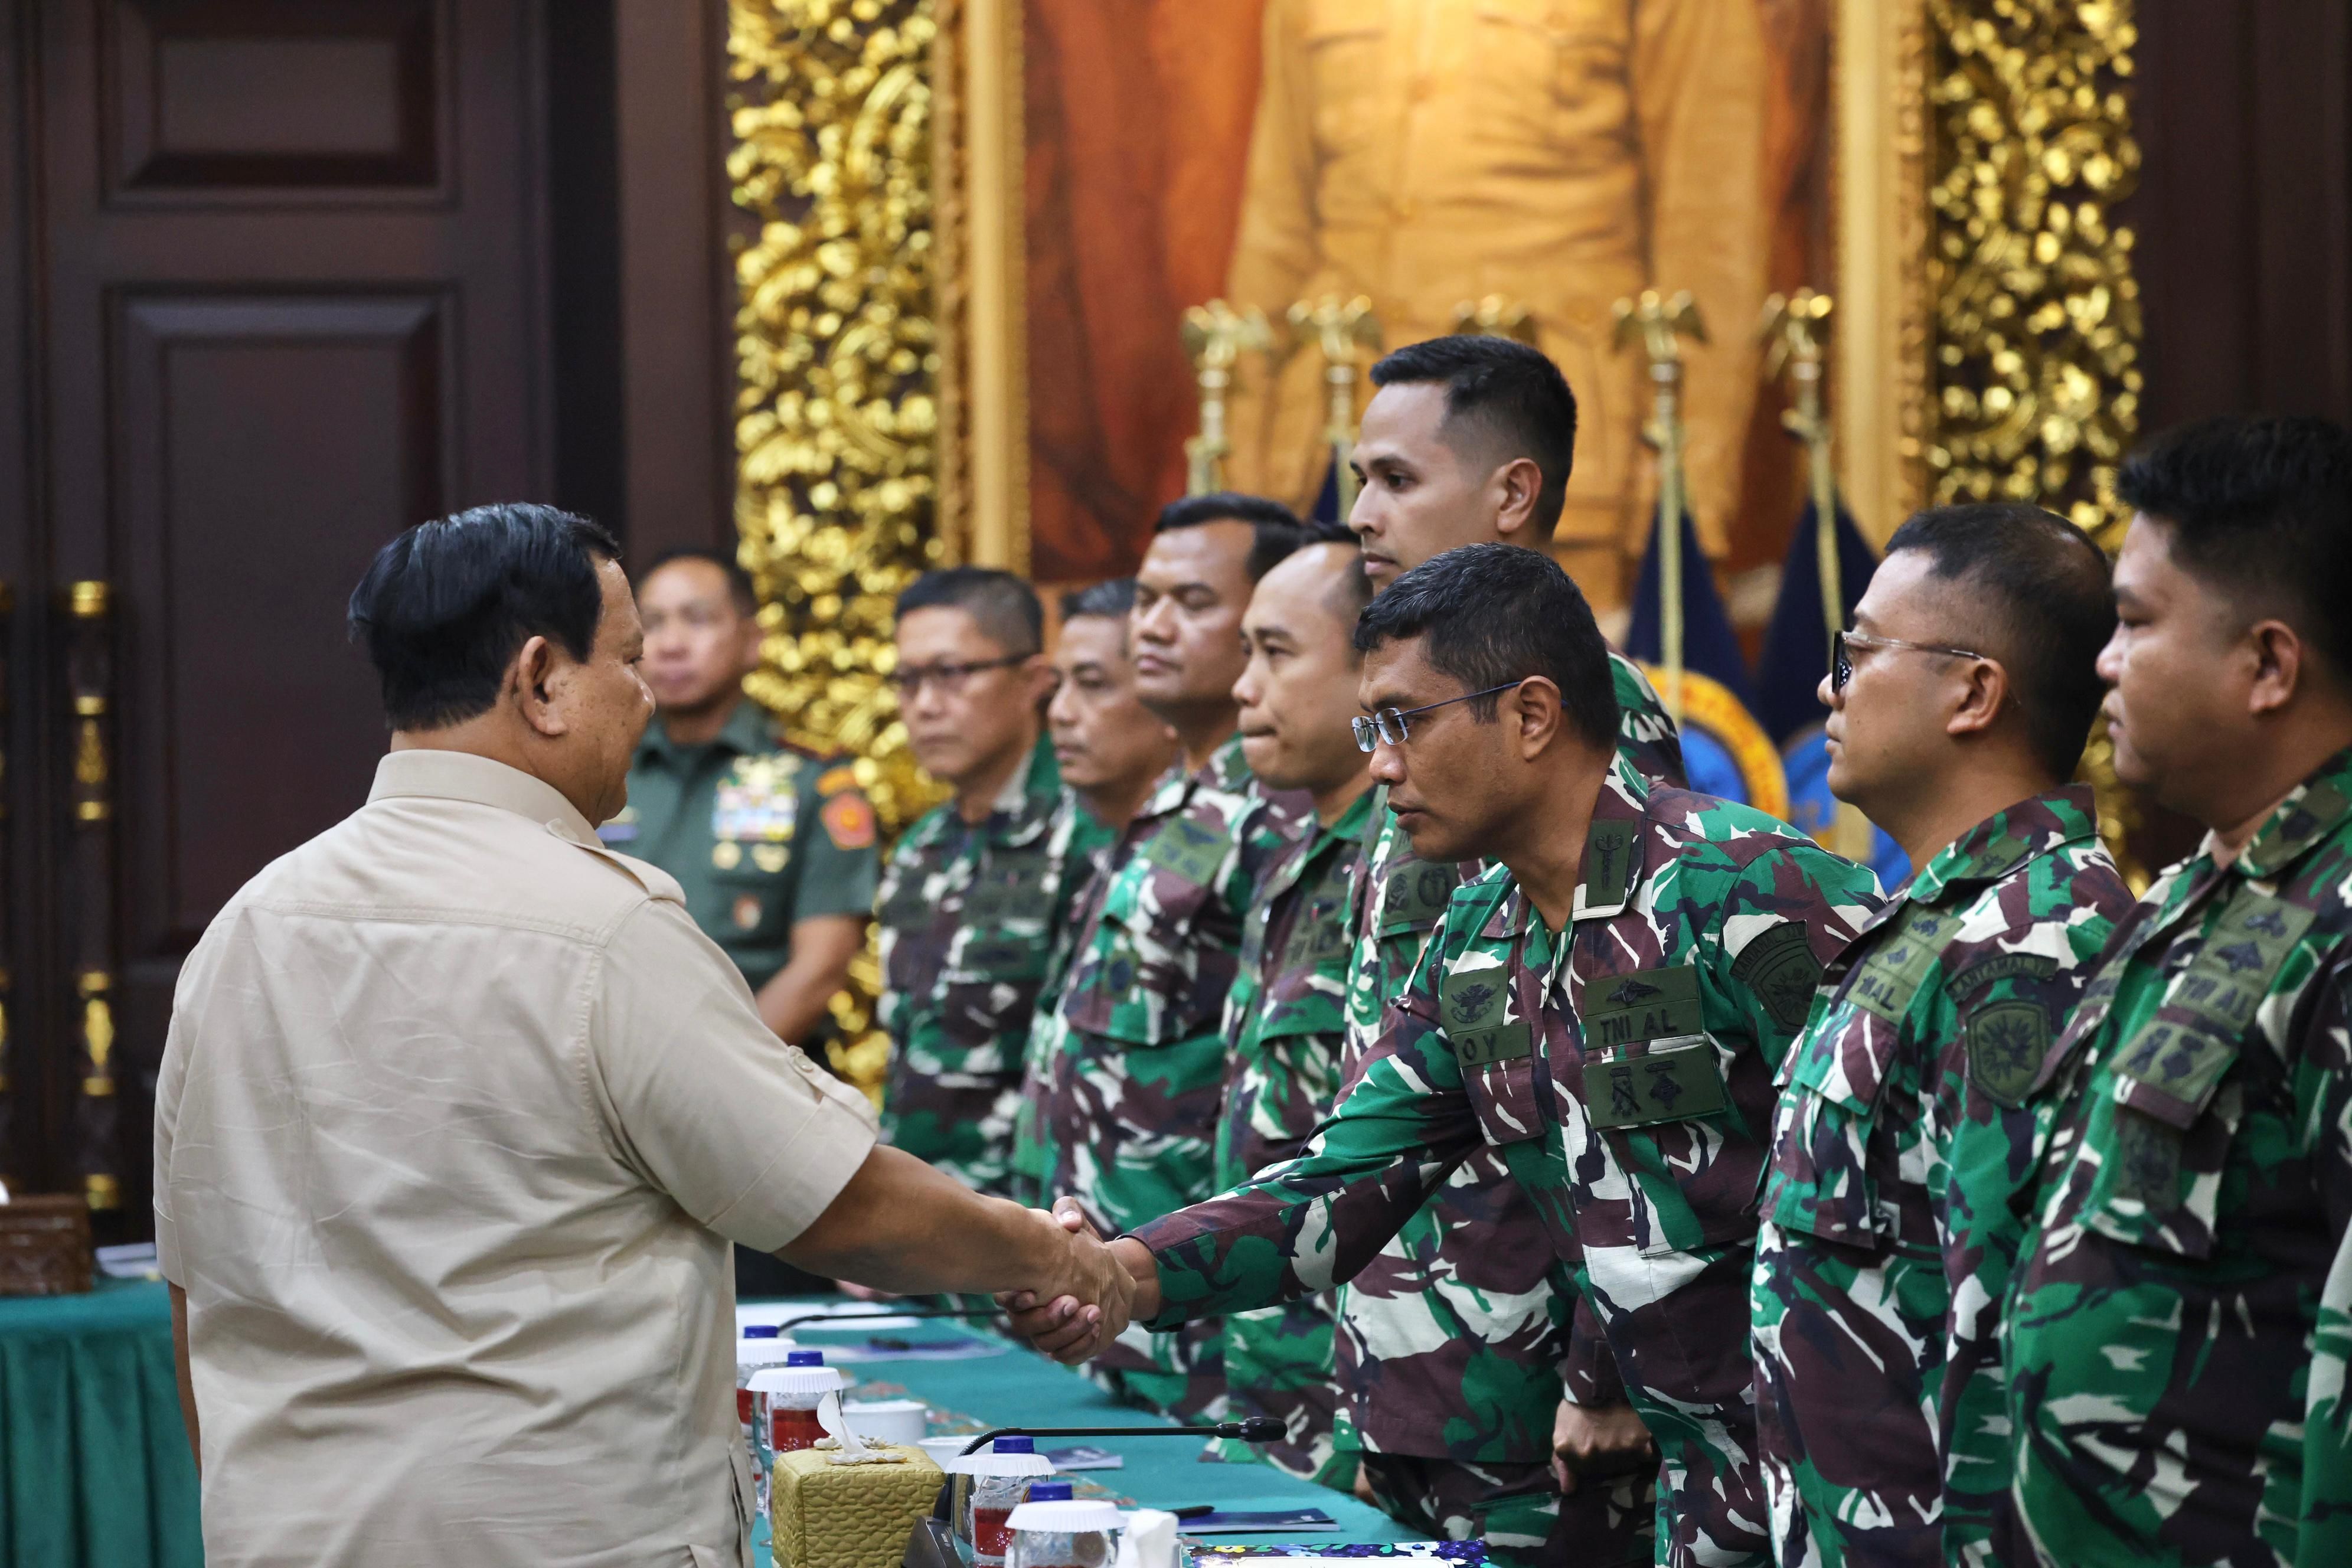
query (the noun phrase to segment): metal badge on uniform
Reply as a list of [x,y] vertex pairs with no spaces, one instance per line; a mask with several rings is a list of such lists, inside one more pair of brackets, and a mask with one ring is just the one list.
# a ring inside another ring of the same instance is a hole
[[1595,1128],[1618,1129],[1688,1120],[1720,1111],[1728,1101],[1716,1047],[1704,1035],[1656,1040],[1643,1055],[1586,1062],[1584,1104]]
[[820,807],[820,817],[835,847],[848,852],[870,847],[877,839],[877,825],[873,809],[863,795],[852,791],[835,795]]
[[741,845],[732,840],[722,838],[714,843],[711,855],[711,863],[714,868],[723,871],[732,871],[741,861],[743,853]]
[[749,931],[756,929],[761,922],[763,911],[761,899],[756,894],[745,893],[735,898],[731,910],[732,921],[740,931]]
[[751,853],[753,863],[762,872],[775,874],[783,870],[789,860],[791,851],[788,845],[759,841],[751,846]]
[[795,828],[798,759],[784,752],[774,757],[740,759],[720,781],[715,793],[711,831],[720,840],[782,842],[792,838]]

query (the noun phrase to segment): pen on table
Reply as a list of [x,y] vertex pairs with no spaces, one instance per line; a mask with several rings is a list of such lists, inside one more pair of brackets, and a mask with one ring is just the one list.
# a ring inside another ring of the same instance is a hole
[[1198,1518],[1215,1513],[1218,1510],[1216,1505],[1188,1505],[1166,1510],[1180,1521]]

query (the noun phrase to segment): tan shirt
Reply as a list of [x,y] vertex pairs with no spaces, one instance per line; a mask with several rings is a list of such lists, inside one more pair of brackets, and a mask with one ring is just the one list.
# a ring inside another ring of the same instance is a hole
[[[1760,22],[1748,0],[1269,0],[1247,185],[1226,296],[1278,320],[1295,300],[1367,294],[1391,349],[1454,331],[1457,306],[1494,294],[1525,306],[1580,402],[1580,432],[1559,540],[1642,547],[1649,530],[1641,426],[1652,410],[1644,362],[1614,347],[1612,304],[1645,288],[1695,292],[1713,342],[1689,345],[1685,399],[1693,508],[1710,550],[1721,550],[1754,395],[1768,238],[1761,163],[1768,67]],[[1275,384],[1246,361],[1230,406],[1232,487],[1308,503],[1328,461],[1323,363],[1311,345],[1285,362]]]
[[601,847],[591,826],[545,783],[471,754],[407,751],[384,757],[364,808],[265,869],[223,909],[183,969],[157,1092],[155,1205],[163,1272],[188,1293],[209,1564],[748,1564],[751,1484],[732,1405],[732,1241],[772,1251],[803,1231],[855,1173],[876,1139],[871,1110],[763,1027],[736,967],[691,922],[667,874]]

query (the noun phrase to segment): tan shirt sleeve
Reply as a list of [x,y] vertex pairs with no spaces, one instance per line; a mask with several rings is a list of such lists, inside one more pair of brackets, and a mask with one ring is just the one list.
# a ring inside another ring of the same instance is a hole
[[1633,87],[1650,203],[1651,274],[1662,293],[1689,289],[1698,303],[1711,342],[1684,345],[1689,363],[1685,380],[1689,499],[1706,551],[1720,556],[1738,502],[1742,452],[1755,398],[1759,363],[1758,331],[1766,282],[1768,242],[1761,165],[1767,58],[1760,20],[1753,5],[1710,0],[1642,0],[1637,8]]
[[762,1025],[739,972],[675,903],[655,899],[626,918],[607,944],[587,1028],[590,1084],[623,1159],[708,1228],[751,1248],[771,1252],[789,1243],[820,1215],[863,1163],[877,1140],[875,1113],[861,1094],[828,1076]]

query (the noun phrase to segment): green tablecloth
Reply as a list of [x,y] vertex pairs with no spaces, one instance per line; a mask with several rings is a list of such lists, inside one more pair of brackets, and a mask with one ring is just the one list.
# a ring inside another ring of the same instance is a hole
[[0,1568],[194,1568],[202,1562],[196,1475],[177,1400],[167,1295],[162,1283],[102,1280],[92,1293],[77,1297],[0,1300]]
[[[196,1568],[202,1563],[197,1481],[177,1403],[166,1291],[158,1282],[102,1281],[89,1296],[0,1300],[0,1568]],[[1080,1374],[1017,1349],[1004,1355],[968,1361],[856,1363],[844,1367],[864,1385],[896,1385],[931,1406],[997,1426],[1165,1425],[1159,1418],[1119,1405]],[[1340,1523],[1340,1531],[1297,1539],[1381,1542],[1412,1538],[1391,1521],[1359,1501],[1264,1467],[1202,1463],[1199,1438],[1087,1439],[1123,1456],[1125,1468],[1087,1477],[1140,1505],[1167,1508],[1203,1502],[1236,1509],[1322,1507]],[[925,1323],[888,1331],[917,1342],[981,1331],[956,1324]],[[865,1339],[867,1331],[843,1332],[804,1327],[794,1333],[806,1345]]]
[[[1167,1509],[1200,1503],[1243,1510],[1320,1507],[1339,1521],[1339,1531],[1286,1536],[1219,1536],[1220,1542],[1299,1541],[1386,1542],[1424,1539],[1354,1498],[1293,1478],[1269,1466],[1204,1463],[1200,1458],[1206,1439],[1171,1436],[1139,1439],[1042,1439],[1041,1449],[1090,1442],[1123,1456],[1124,1468],[1081,1474],[1139,1505]],[[1079,1373],[1022,1349],[1001,1356],[956,1362],[845,1362],[842,1369],[860,1384],[847,1397],[884,1397],[872,1384],[896,1385],[931,1407],[935,1418],[943,1409],[976,1418],[986,1426],[1171,1425],[1156,1415],[1120,1405]],[[885,1331],[889,1336],[916,1342],[983,1332],[972,1325],[925,1322]],[[800,1344],[818,1349],[829,1342],[864,1342],[868,1331],[835,1331],[804,1324],[790,1331]]]

